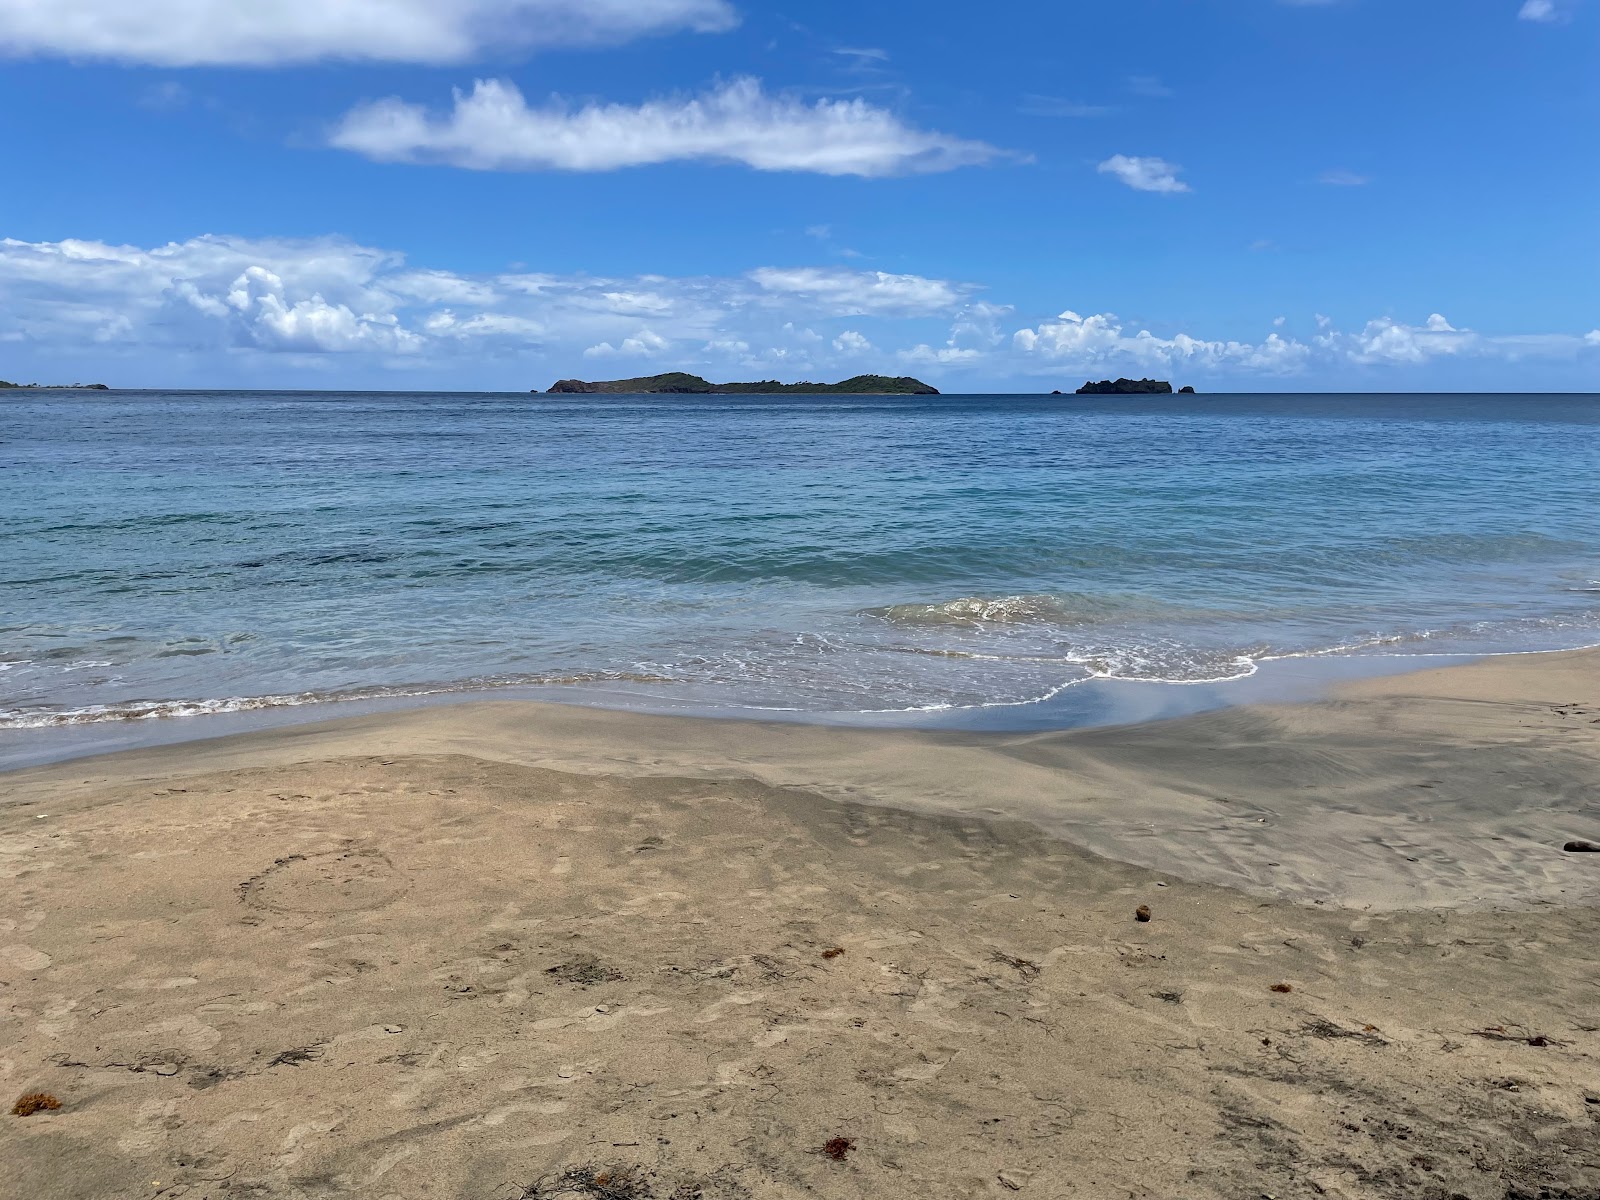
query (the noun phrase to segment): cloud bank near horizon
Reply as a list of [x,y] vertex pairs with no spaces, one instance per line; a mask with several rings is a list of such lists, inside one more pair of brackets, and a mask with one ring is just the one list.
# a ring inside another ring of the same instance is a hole
[[146,249],[71,238],[53,243],[0,239],[0,344],[72,362],[86,346],[105,356],[177,352],[214,364],[219,375],[240,358],[289,363],[315,387],[319,371],[354,362],[377,370],[507,359],[530,371],[615,360],[620,375],[680,369],[748,377],[816,378],[823,373],[926,371],[947,382],[1041,378],[1059,382],[1077,373],[1157,373],[1295,380],[1335,367],[1381,370],[1396,375],[1446,359],[1518,362],[1600,357],[1600,332],[1492,335],[1457,327],[1437,312],[1416,325],[1385,316],[1343,332],[1321,317],[1315,333],[1301,339],[1274,330],[1255,340],[1131,328],[1112,314],[1067,312],[1028,324],[975,283],[844,267],[761,267],[739,275],[602,277],[517,271],[478,274],[414,267],[399,253],[336,239],[253,239],[207,236]]

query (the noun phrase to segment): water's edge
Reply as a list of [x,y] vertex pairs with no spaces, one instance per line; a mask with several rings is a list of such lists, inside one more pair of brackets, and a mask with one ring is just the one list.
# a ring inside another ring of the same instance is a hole
[[1566,650],[1471,654],[1317,656],[1266,661],[1249,676],[1201,683],[1154,682],[1099,679],[1084,681],[1050,700],[1021,705],[936,712],[825,712],[736,708],[666,703],[627,693],[565,687],[494,689],[355,699],[152,720],[135,720],[0,731],[0,773],[124,752],[210,740],[289,727],[312,726],[357,716],[485,702],[526,701],[696,719],[987,734],[1058,731],[1154,723],[1226,708],[1263,704],[1304,703],[1326,698],[1340,684],[1473,663],[1491,657],[1532,657]]

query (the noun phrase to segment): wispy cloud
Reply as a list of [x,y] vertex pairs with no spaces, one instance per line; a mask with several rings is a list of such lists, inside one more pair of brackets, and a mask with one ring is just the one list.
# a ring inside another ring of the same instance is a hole
[[1076,102],[1064,98],[1038,94],[1030,94],[1023,97],[1019,111],[1027,115],[1070,118],[1089,118],[1109,115],[1118,110],[1111,106]]
[[644,35],[684,30],[711,32],[732,28],[738,17],[726,0],[296,0],[0,0],[0,53],[93,58],[172,66],[217,65],[264,65],[331,60],[443,63],[468,62],[484,53],[549,46],[617,42]]
[[501,80],[479,81],[470,93],[456,92],[452,111],[441,116],[395,98],[362,105],[346,115],[331,135],[330,144],[380,161],[439,164],[482,170],[529,171],[599,171],[672,162],[738,163],[760,170],[871,177],[937,172],[991,162],[1006,155],[985,143],[914,128],[893,113],[859,99],[806,102],[794,96],[767,94],[758,80],[741,77],[699,96],[658,99],[638,105],[592,104],[576,109],[557,96],[539,108],[529,105],[513,83]]
[[836,47],[832,53],[850,58],[872,62],[887,62],[890,58],[889,53],[879,48],[851,47]]
[[1318,182],[1325,185],[1343,187],[1358,187],[1368,185],[1371,181],[1370,177],[1345,169],[1337,168],[1324,171],[1318,177]]
[[1132,94],[1149,98],[1170,98],[1175,94],[1172,89],[1166,86],[1158,77],[1147,75],[1135,75],[1129,77],[1126,84],[1127,88]]
[[1518,13],[1519,19],[1528,21],[1544,23],[1553,23],[1561,19],[1563,13],[1554,0],[1525,0]]
[[914,275],[840,269],[806,268],[764,268],[751,272],[750,278],[768,294],[809,303],[838,315],[890,314],[900,316],[924,316],[947,312],[961,304],[971,289],[965,285]]
[[1111,175],[1134,190],[1171,194],[1191,192],[1190,186],[1177,177],[1182,168],[1157,157],[1134,157],[1118,154],[1100,163],[1097,169],[1100,173]]

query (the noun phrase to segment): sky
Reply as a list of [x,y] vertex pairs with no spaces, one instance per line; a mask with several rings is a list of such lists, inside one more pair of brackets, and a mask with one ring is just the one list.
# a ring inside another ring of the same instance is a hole
[[601,380],[685,369],[717,381],[911,374],[954,392],[1068,392],[1087,379],[1155,376],[1208,391],[1600,391],[1600,0],[1015,0],[1011,3],[711,0],[0,0],[0,379],[138,387],[530,390],[568,376]]

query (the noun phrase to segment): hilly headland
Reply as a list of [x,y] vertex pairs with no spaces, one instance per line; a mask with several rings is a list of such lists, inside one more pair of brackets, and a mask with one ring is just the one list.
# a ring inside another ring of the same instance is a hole
[[821,394],[894,395],[938,395],[938,390],[916,378],[861,375],[833,384],[802,382],[787,384],[773,380],[714,384],[698,376],[681,371],[651,376],[609,381],[559,380],[548,389],[554,394]]

